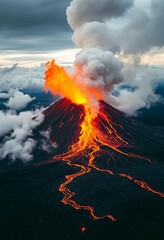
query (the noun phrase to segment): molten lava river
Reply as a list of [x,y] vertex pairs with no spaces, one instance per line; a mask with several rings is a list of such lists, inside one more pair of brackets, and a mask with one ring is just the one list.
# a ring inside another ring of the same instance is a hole
[[[120,178],[124,178],[141,188],[160,197],[164,197],[164,193],[155,189],[146,182],[142,180],[132,176],[127,173],[116,170],[116,166],[124,161],[124,163],[138,162],[143,161],[147,164],[156,164],[148,157],[140,155],[137,150],[135,150],[134,146],[142,146],[143,142],[138,138],[133,139],[133,135],[126,126],[130,125],[135,127],[136,123],[133,119],[128,124],[126,118],[121,122],[120,112],[111,107],[108,111],[108,107],[104,107],[103,101],[101,101],[98,93],[93,93],[95,94],[100,105],[96,118],[88,103],[87,97],[75,83],[73,77],[71,78],[63,68],[56,65],[54,61],[46,63],[47,69],[45,73],[45,90],[49,90],[54,94],[59,94],[63,97],[65,97],[75,104],[81,106],[83,110],[80,117],[81,120],[79,128],[79,136],[77,136],[77,141],[72,141],[72,143],[65,152],[55,155],[51,161],[64,161],[67,165],[71,166],[77,170],[76,173],[65,176],[65,181],[60,186],[59,191],[63,193],[64,196],[62,202],[69,205],[78,210],[84,210],[89,211],[94,220],[108,218],[115,222],[116,217],[110,214],[99,216],[95,213],[96,209],[94,207],[80,204],[74,200],[75,193],[69,189],[69,184],[73,182],[77,178],[89,173],[93,169],[102,173],[110,174],[112,177],[116,175]],[[103,158],[103,165],[99,163]],[[160,132],[155,133],[158,134],[160,139]]]

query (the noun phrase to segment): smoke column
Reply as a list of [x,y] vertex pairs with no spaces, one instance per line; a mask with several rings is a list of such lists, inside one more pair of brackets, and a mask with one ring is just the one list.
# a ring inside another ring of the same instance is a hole
[[68,22],[70,26],[74,31],[72,39],[76,46],[82,48],[81,52],[78,53],[75,60],[73,68],[73,77],[77,86],[79,87],[81,91],[85,93],[87,100],[93,116],[96,116],[99,108],[98,100],[102,99],[111,104],[114,99],[110,94],[115,84],[117,84],[123,81],[123,76],[122,71],[123,65],[113,54],[110,50],[114,51],[118,50],[118,46],[114,44],[114,38],[110,35],[108,26],[105,24],[104,20],[108,18],[116,17],[124,14],[128,8],[132,5],[133,1],[131,0],[126,0],[122,2],[115,0],[116,1],[110,0],[73,0],[68,8],[66,13]]

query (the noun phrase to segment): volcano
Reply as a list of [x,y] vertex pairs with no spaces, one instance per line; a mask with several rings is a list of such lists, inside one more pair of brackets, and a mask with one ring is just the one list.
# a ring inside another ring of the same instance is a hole
[[[137,226],[135,229],[146,228],[144,235],[147,234],[145,239],[154,239],[161,234],[160,224],[158,219],[162,208],[161,206],[164,195],[163,182],[163,154],[164,132],[163,128],[152,127],[136,120],[117,110],[103,101],[99,101],[99,111],[96,118],[92,119],[88,119],[86,106],[82,104],[76,105],[66,98],[62,98],[57,102],[52,105],[43,112],[45,117],[42,123],[34,132],[34,138],[39,143],[34,153],[34,160],[30,164],[1,172],[1,180],[9,182],[13,190],[12,204],[8,201],[10,211],[14,207],[13,216],[19,211],[21,216],[16,220],[20,223],[22,217],[26,223],[21,223],[22,228],[27,230],[25,225],[29,224],[29,219],[40,218],[39,227],[42,221],[50,224],[48,219],[53,219],[56,215],[57,228],[63,226],[64,215],[69,214],[66,218],[71,223],[78,229],[83,229],[76,231],[71,237],[68,233],[72,227],[68,224],[66,232],[52,233],[50,229],[50,238],[57,237],[54,239],[66,239],[66,233],[69,239],[82,239],[80,234],[87,234],[88,225],[93,230],[94,228],[90,221],[96,221],[97,227],[102,231],[97,230],[95,234],[92,233],[92,239],[106,239],[104,234],[109,234],[109,228],[112,233],[113,239],[119,239],[120,235],[115,233],[117,228],[120,228],[120,234],[134,234],[134,224]],[[43,131],[49,131],[50,135],[49,144],[52,150],[46,152],[41,149],[39,141],[42,137]],[[155,220],[154,222],[154,230],[151,229],[150,217],[153,213]],[[2,199],[3,204],[10,194],[9,190]],[[53,212],[55,216],[45,214],[46,209]],[[126,231],[122,229],[126,224],[132,227]],[[42,206],[41,210],[36,213],[37,205]],[[29,209],[33,211],[35,216],[29,215]],[[8,216],[9,211],[5,212],[1,215]],[[140,233],[136,233],[139,238],[142,239]],[[14,228],[19,229],[17,222]],[[37,239],[42,239],[40,234]],[[36,233],[36,229],[30,232]],[[74,216],[72,221],[70,216]],[[35,220],[31,220],[35,225]],[[129,219],[127,223],[127,216]]]
[[[36,131],[37,138],[40,138],[39,133],[48,129],[51,125],[51,131],[50,142],[57,145],[52,157],[48,159],[48,163],[52,163],[58,161],[63,161],[68,165],[76,169],[76,173],[65,176],[66,181],[61,184],[59,189],[64,195],[62,202],[70,205],[76,209],[89,211],[93,219],[98,219],[109,218],[115,222],[116,218],[110,214],[110,207],[108,211],[106,206],[110,205],[110,195],[113,199],[113,193],[107,194],[109,203],[105,203],[104,210],[101,206],[101,202],[96,197],[96,200],[92,199],[91,204],[85,206],[85,202],[81,198],[82,203],[78,203],[77,199],[82,195],[86,194],[87,190],[82,193],[77,190],[78,194],[68,188],[74,183],[81,180],[85,182],[85,175],[92,177],[92,172],[97,172],[102,175],[109,175],[109,181],[114,182],[123,182],[128,184],[130,189],[134,187],[135,191],[142,195],[146,191],[151,194],[155,194],[163,198],[162,185],[158,178],[151,177],[152,172],[156,169],[161,169],[162,163],[163,150],[162,146],[163,142],[163,133],[161,129],[157,128],[153,128],[137,121],[133,118],[129,118],[123,113],[115,109],[103,101],[99,101],[100,107],[99,112],[96,118],[91,121],[85,120],[87,117],[85,106],[73,104],[70,100],[63,98],[49,108],[44,112],[45,120]],[[91,205],[97,205],[101,215],[95,214],[95,208]],[[88,195],[93,192],[94,187],[90,185]],[[99,204],[93,202],[98,200]],[[79,183],[80,189],[82,184]]]

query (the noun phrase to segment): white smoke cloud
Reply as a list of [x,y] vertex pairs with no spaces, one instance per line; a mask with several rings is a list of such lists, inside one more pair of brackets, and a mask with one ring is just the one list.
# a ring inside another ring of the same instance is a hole
[[72,29],[75,30],[83,25],[84,23],[96,21],[101,22],[105,19],[107,18],[107,19],[115,17],[119,17],[125,14],[128,9],[132,6],[134,1],[132,0],[123,0],[125,1],[117,0],[73,0],[70,5],[67,9],[66,13],[67,15],[68,22]]
[[[164,10],[164,1],[162,0],[151,0],[150,3],[150,7],[145,9],[141,8],[142,7],[137,6],[131,10],[128,19],[127,23],[121,28],[117,37],[117,42],[119,42],[120,47],[123,52],[127,54],[136,54],[140,53],[141,54],[148,51],[153,48],[160,48],[164,46],[164,32],[163,28],[164,22],[163,14]],[[127,38],[127,34],[128,32],[128,36]]]
[[122,16],[126,13],[129,8],[133,6],[133,0],[126,0],[122,1],[118,0],[73,0],[70,5],[67,9],[66,13],[68,22],[70,26],[74,31],[72,38],[73,42],[80,48],[86,48],[99,47],[113,52],[121,50],[118,42],[116,41],[115,36],[112,32],[112,30],[105,22],[106,18],[107,19],[117,18]]
[[108,51],[104,51],[98,48],[88,48],[90,49],[85,49],[78,54],[74,63],[74,73],[73,73],[76,83],[84,94],[85,94],[88,100],[88,104],[92,111],[92,116],[95,117],[98,111],[99,105],[97,100],[102,99],[109,100],[109,94],[112,90],[114,85],[119,83],[123,81],[123,75],[121,72],[123,65],[112,53]]
[[21,92],[17,89],[13,90],[15,89],[10,89],[8,93],[0,93],[0,98],[5,99],[10,99],[5,103],[4,104],[5,106],[11,109],[20,111],[21,110],[25,108],[28,104],[29,103],[35,99],[36,98],[32,98],[27,94],[25,94]]
[[50,153],[52,152],[52,150],[57,148],[57,144],[56,144],[53,142],[51,142],[51,128],[48,129],[44,131],[40,131],[40,133],[42,137],[42,139],[40,141],[39,148],[44,151]]
[[[131,5],[132,7],[133,1],[129,0],[123,1],[125,2],[120,1],[106,0],[101,1],[91,0],[84,1],[80,0],[73,0],[70,5],[67,9],[67,16],[68,22],[74,31],[74,33],[72,38],[76,45],[83,48],[79,54],[77,54],[74,64],[73,75],[76,83],[79,87],[85,94],[88,100],[89,107],[92,111],[92,116],[95,117],[98,111],[98,100],[101,99],[109,100],[108,95],[112,90],[114,85],[119,83],[123,80],[123,76],[121,72],[123,65],[118,59],[116,59],[112,53],[108,51],[110,48],[110,43],[111,41],[113,46],[114,40],[110,34],[106,25],[102,22],[104,18],[108,18],[117,17],[124,14]],[[113,48],[118,49],[117,44]]]
[[8,156],[10,159],[14,161],[19,159],[24,161],[24,162],[32,160],[33,156],[32,153],[35,147],[36,143],[33,139],[32,137],[33,133],[33,130],[42,122],[44,118],[43,114],[40,113],[42,112],[37,110],[33,112],[31,111],[26,112],[22,112],[18,114],[14,114],[10,111],[5,112],[1,111],[0,114],[0,124],[1,126],[0,131],[0,135],[1,137],[9,133],[10,133],[8,136],[4,137],[3,141],[0,145],[0,159],[3,159]]
[[[159,27],[163,21],[162,18],[162,10],[164,5],[161,0],[151,0],[150,9],[141,10],[133,1],[105,0],[101,1],[95,0],[73,0],[67,10],[67,18],[71,28],[74,30],[72,38],[77,47],[81,47],[82,49],[80,53],[76,56],[73,69],[73,76],[76,81],[76,83],[87,96],[90,108],[94,110],[93,115],[95,116],[99,106],[97,100],[102,99],[115,106],[119,109],[129,114],[134,114],[139,109],[145,107],[149,107],[156,102],[161,100],[161,97],[154,93],[154,84],[151,82],[158,81],[157,71],[153,70],[149,67],[141,64],[138,55],[133,55],[134,64],[126,64],[123,69],[123,63],[116,59],[114,55],[110,51],[114,53],[138,53],[149,50],[151,47],[158,46],[162,46],[164,42],[161,37],[164,32]],[[119,96],[115,97],[111,93],[114,87],[116,90],[121,82],[135,85],[136,89],[132,92],[125,89],[119,90]],[[128,10],[128,19],[116,29],[111,28],[111,22],[115,19],[121,19]],[[157,29],[162,31],[156,35]],[[158,37],[160,34],[159,40],[158,42]]]
[[120,46],[117,42],[115,38],[115,35],[113,35],[113,30],[106,24],[107,23],[94,21],[95,22],[89,22],[82,25],[81,27],[77,28],[73,34],[73,35],[72,39],[77,46],[81,48],[88,48],[97,47],[112,51],[113,52],[117,52],[120,50]]

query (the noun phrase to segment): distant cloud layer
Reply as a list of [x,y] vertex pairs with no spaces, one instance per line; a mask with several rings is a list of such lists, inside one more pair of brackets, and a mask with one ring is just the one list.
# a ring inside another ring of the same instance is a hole
[[1,68],[0,69],[0,92],[9,91],[11,88],[16,89],[22,90],[23,89],[43,89],[44,85],[44,74],[45,68],[43,64],[37,67],[29,68],[20,67],[16,64],[11,67]]
[[[36,141],[33,140],[33,130],[42,122],[44,117],[42,113],[43,109],[38,110],[34,111],[28,111],[17,113],[17,111],[23,110],[27,105],[29,103],[35,99],[29,95],[22,92],[20,90],[43,89],[44,80],[43,75],[44,70],[44,66],[42,65],[36,68],[22,68],[16,64],[11,67],[5,68],[0,68],[0,100],[5,100],[4,105],[9,109],[5,111],[0,111],[0,136],[1,140],[0,145],[0,160],[8,156],[13,162],[17,159],[22,160],[25,162],[32,160],[33,156],[33,151],[36,145]],[[38,116],[35,118],[33,117]]]
[[[9,133],[11,133],[10,134],[6,136],[0,144],[0,160],[8,156],[13,161],[17,159],[22,160],[25,162],[32,160],[33,156],[32,153],[36,145],[36,142],[32,139],[33,134],[33,130],[42,122],[44,118],[40,111],[35,111],[21,112],[20,114],[12,113],[11,111],[3,112],[1,110],[0,115],[0,126],[1,124],[0,133],[0,137],[1,137]],[[35,119],[34,116],[38,116]]]
[[0,93],[0,100],[1,98],[6,99],[7,99],[9,100],[5,103],[3,104],[7,107],[11,109],[20,111],[21,110],[25,108],[28,104],[29,103],[35,99],[36,98],[32,98],[27,94],[25,94],[21,92],[17,89],[10,89],[8,93]]

